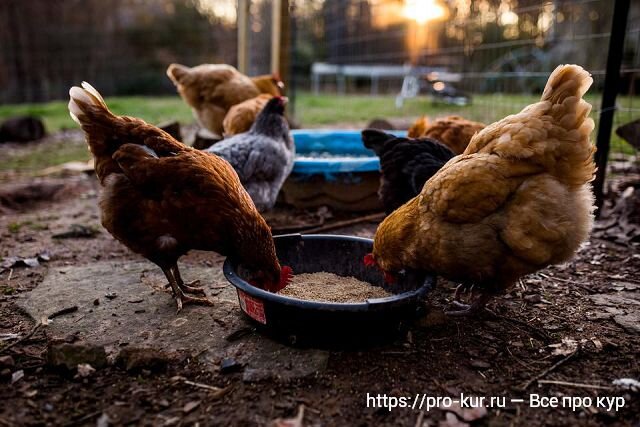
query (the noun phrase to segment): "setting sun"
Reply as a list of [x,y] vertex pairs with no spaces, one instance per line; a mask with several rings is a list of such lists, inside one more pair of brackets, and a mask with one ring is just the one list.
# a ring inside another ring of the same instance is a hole
[[406,18],[411,19],[420,24],[424,24],[429,21],[445,18],[446,12],[445,8],[437,3],[437,0],[405,0],[405,4],[403,10],[403,14]]

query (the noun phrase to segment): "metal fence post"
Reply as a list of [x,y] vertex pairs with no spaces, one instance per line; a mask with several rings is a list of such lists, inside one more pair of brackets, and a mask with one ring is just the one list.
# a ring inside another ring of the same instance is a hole
[[595,158],[598,169],[593,185],[596,200],[597,214],[599,217],[604,201],[604,188],[614,114],[617,94],[619,89],[620,73],[629,8],[631,0],[615,0],[614,7],[604,87],[601,106],[597,138],[597,150]]

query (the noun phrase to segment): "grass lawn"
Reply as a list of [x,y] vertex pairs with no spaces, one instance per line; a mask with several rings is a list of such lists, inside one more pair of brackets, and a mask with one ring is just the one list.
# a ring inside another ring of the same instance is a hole
[[[390,95],[384,96],[348,95],[341,96],[329,94],[315,96],[305,92],[297,98],[296,112],[297,118],[303,125],[308,127],[325,126],[337,123],[360,123],[364,125],[374,118],[417,117],[424,115],[435,117],[453,114],[457,114],[473,120],[490,122],[518,111],[528,104],[536,101],[536,97],[505,95],[476,95],[473,99],[473,103],[468,106],[459,106],[434,103],[428,98],[422,97],[405,100],[402,108],[395,108],[395,97]],[[492,105],[493,109],[486,109],[488,105]]]
[[[55,140],[44,143],[29,144],[23,148],[12,150],[4,155],[0,155],[0,171],[5,172],[9,171],[28,172],[41,170],[47,167],[71,161],[88,160],[89,156],[86,144],[78,141]],[[177,120],[183,123],[193,122],[193,116],[190,109],[182,101],[178,96],[167,96],[165,97],[122,97],[106,98],[110,108],[115,114],[134,116],[155,124],[170,120]],[[67,107],[68,101],[55,101],[38,104],[0,105],[0,121],[8,117],[18,115],[34,115],[43,119],[48,133],[54,133],[61,130],[78,128],[69,115]]]
[[72,161],[86,161],[90,159],[90,154],[85,143],[81,141],[67,141],[62,140],[49,141],[41,143],[32,143],[27,146],[4,153],[0,153],[0,172],[36,172],[51,166],[57,165]]
[[[435,117],[451,114],[458,114],[467,118],[489,123],[519,111],[525,106],[538,100],[539,96],[527,95],[475,95],[471,105],[462,107],[434,103],[425,97],[406,100],[402,109],[395,108],[395,95],[374,96],[322,94],[317,96],[303,91],[296,98],[296,117],[303,127],[362,127],[373,118],[413,118],[423,115]],[[45,167],[70,161],[88,159],[88,154],[84,144],[56,141],[45,144],[31,144],[23,149],[13,150],[0,158],[0,170],[35,171]],[[106,100],[114,113],[135,116],[155,124],[169,120],[176,120],[188,124],[194,120],[191,111],[178,96],[157,97],[113,97]],[[0,121],[10,116],[27,114],[42,117],[49,133],[78,128],[68,115],[67,101],[55,101],[39,104],[0,105]],[[631,152],[629,146],[614,134],[612,140],[612,151]],[[630,105],[635,100],[629,97],[619,97],[619,105]],[[599,94],[586,98],[596,107],[600,102]],[[591,115],[597,120],[596,114]]]
[[[115,114],[132,116],[141,118],[152,123],[158,123],[169,120],[177,120],[183,122],[189,122],[193,120],[191,111],[178,96],[168,96],[164,97],[115,97],[106,99],[110,108]],[[71,120],[67,107],[68,100],[34,104],[0,105],[0,121],[8,117],[18,115],[30,115],[37,116],[43,119],[48,132],[54,132],[65,129],[75,129],[79,127]]]

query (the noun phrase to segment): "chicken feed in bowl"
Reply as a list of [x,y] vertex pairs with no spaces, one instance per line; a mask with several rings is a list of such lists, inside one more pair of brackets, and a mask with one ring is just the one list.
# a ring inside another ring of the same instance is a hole
[[332,273],[324,272],[317,272],[294,275],[291,282],[283,289],[278,293],[285,296],[306,300],[323,302],[346,303],[362,302],[371,299],[388,297],[393,295],[381,287],[375,286],[368,283],[349,276],[340,276]]
[[[288,276],[293,280],[279,293],[270,292],[252,285],[243,278],[240,260],[233,257],[228,257],[223,266],[225,277],[236,287],[240,309],[260,331],[289,345],[325,348],[355,347],[394,339],[403,333],[416,318],[424,313],[424,297],[435,287],[436,279],[434,275],[398,275],[397,280],[393,285],[386,284],[382,272],[365,264],[364,259],[374,249],[372,240],[353,236],[292,234],[273,237],[280,265],[291,267],[296,276]],[[358,285],[363,287],[362,293],[356,289]]]

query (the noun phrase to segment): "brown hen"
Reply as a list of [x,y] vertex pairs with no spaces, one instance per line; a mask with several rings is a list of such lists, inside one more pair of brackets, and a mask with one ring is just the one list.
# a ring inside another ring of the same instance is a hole
[[264,93],[280,96],[283,85],[276,76],[268,75],[258,76],[253,79],[241,73],[235,67],[225,64],[205,64],[190,68],[179,64],[171,64],[167,70],[167,74],[176,86],[182,98],[193,110],[195,117],[203,127],[218,135],[223,135],[223,121],[230,108],[235,105]]
[[589,139],[595,123],[588,117],[591,107],[582,97],[593,82],[588,72],[576,65],[558,66],[550,76],[540,102],[530,105],[517,114],[509,116],[488,126],[474,136],[464,153],[451,159],[425,184],[421,194],[406,203],[385,219],[376,232],[373,252],[365,262],[375,264],[389,275],[404,270],[414,272],[433,271],[448,279],[475,286],[483,295],[469,307],[455,313],[470,313],[483,306],[490,295],[501,293],[513,285],[519,278],[548,266],[569,260],[588,237],[593,224],[593,198],[589,184],[595,171],[593,159],[594,148]]
[[225,138],[231,136],[242,133],[247,132],[251,127],[255,121],[258,115],[263,109],[269,100],[273,98],[273,96],[269,94],[262,94],[258,96],[242,102],[231,107],[224,118],[223,125],[223,130]]
[[94,158],[96,173],[103,189],[99,203],[103,226],[117,239],[133,251],[144,256],[162,269],[173,291],[179,312],[186,303],[212,304],[208,299],[186,295],[190,293],[205,294],[202,289],[185,284],[180,275],[177,264],[178,259],[192,249],[213,251],[239,259],[244,277],[255,285],[275,292],[285,285],[291,270],[287,267],[281,268],[276,256],[274,244],[269,227],[256,209],[232,167],[224,159],[188,147],[177,141],[165,132],[139,119],[112,115],[100,94],[86,82],[81,87],[71,87],[69,109],[73,119],[81,125]]
[[413,138],[432,138],[445,145],[456,154],[461,154],[465,150],[474,134],[483,129],[486,125],[482,123],[471,121],[458,116],[453,115],[437,119],[431,123],[426,116],[419,119],[412,125],[408,132],[408,137]]

